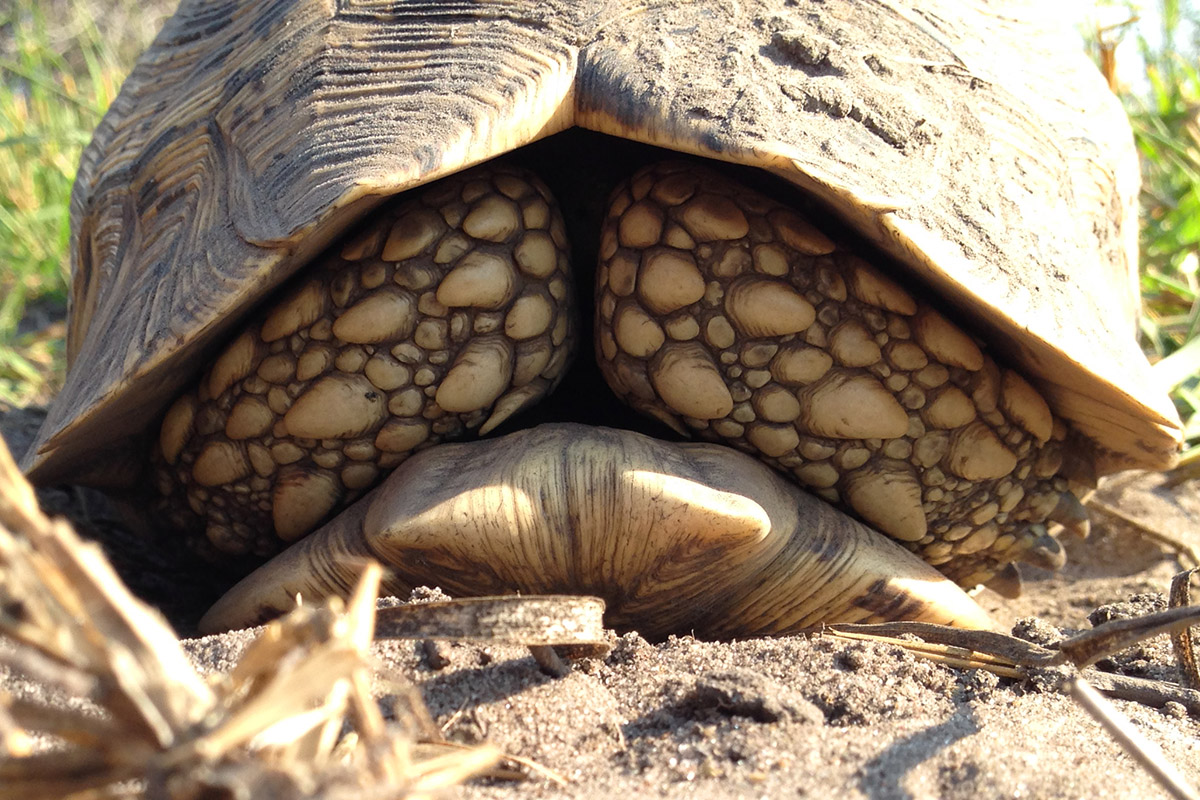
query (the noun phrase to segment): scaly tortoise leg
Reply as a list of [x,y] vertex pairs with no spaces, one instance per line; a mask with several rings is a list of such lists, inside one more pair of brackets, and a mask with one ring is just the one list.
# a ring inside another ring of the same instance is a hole
[[200,630],[215,631],[262,622],[292,608],[298,595],[306,600],[349,593],[368,560],[388,565],[383,587],[386,592],[405,597],[415,586],[436,585],[457,596],[564,593],[597,595],[607,601],[606,624],[655,638],[685,631],[707,639],[790,633],[833,622],[907,619],[988,629],[993,622],[960,588],[900,546],[805,492],[755,458],[712,443],[668,443],[629,431],[569,423],[541,425],[496,439],[443,445],[420,452],[400,466],[378,489],[258,569],[223,596],[200,621]]
[[474,429],[485,432],[549,392],[562,376],[575,344],[567,244],[563,223],[548,189],[532,175],[515,168],[491,165],[442,180],[373,216],[367,227],[309,272],[300,287],[261,314],[218,358],[195,390],[182,396],[166,414],[158,441],[158,484],[173,523],[185,530],[198,530],[221,552],[268,554],[303,536],[375,483],[414,451]]
[[1062,549],[1043,524],[1051,518],[1084,531],[1085,517],[1059,472],[1066,429],[1036,390],[1015,371],[998,366],[977,343],[934,307],[782,205],[692,163],[669,163],[646,168],[614,192],[601,239],[597,284],[596,347],[599,364],[612,389],[632,406],[676,428],[755,453],[820,496],[847,509],[895,539],[965,587],[989,580],[1009,562],[1023,559],[1047,567],[1062,566]]
[[[666,167],[644,172],[617,194],[601,242],[596,346],[605,375],[629,404],[685,430],[733,442],[853,511],[967,585],[988,578],[1009,555],[1038,559],[1050,567],[1060,551],[1041,525],[1048,517],[1081,528],[1078,505],[1057,476],[1064,432],[1035,391],[1014,372],[999,369],[971,338],[865,262],[846,253],[792,212],[693,167]],[[205,619],[209,627],[242,624],[288,607],[297,591],[309,598],[343,590],[365,556],[388,562],[396,590],[431,578],[466,595],[486,591],[593,591],[610,599],[615,620],[663,633],[678,623],[718,636],[797,630],[822,619],[915,617],[986,627],[988,618],[964,596],[948,594],[911,556],[792,489],[786,491],[729,452],[655,442],[643,469],[629,468],[644,436],[602,429],[545,426],[498,440],[433,450],[408,463],[383,487],[239,584]],[[726,578],[716,610],[710,585],[692,582],[718,562]],[[678,600],[695,589],[706,599],[694,608]],[[425,395],[438,407],[441,389],[430,382]],[[694,471],[704,462],[720,474],[706,479]],[[496,286],[486,280],[467,284],[473,292]],[[425,296],[440,297],[449,277]]]

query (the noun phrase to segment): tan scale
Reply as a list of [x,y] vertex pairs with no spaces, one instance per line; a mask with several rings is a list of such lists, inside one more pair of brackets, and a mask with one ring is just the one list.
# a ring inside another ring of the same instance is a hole
[[[1035,560],[1054,550],[1041,526],[1066,494],[1066,483],[1052,468],[1065,444],[1050,437],[1054,422],[1044,398],[1013,370],[998,367],[971,336],[879,268],[835,242],[795,212],[693,164],[665,164],[646,169],[628,186],[617,189],[605,225],[622,229],[628,214],[664,222],[637,231],[684,229],[700,243],[693,253],[680,253],[647,236],[601,234],[604,241],[616,241],[598,268],[598,304],[620,303],[611,321],[597,314],[598,360],[614,391],[634,407],[674,426],[753,452],[937,564],[943,572],[966,586],[985,581],[1013,559]],[[664,344],[659,330],[686,317],[703,335],[685,344]],[[633,201],[633,185],[646,180],[671,187]]]
[[704,296],[706,288],[704,280],[695,263],[691,254],[670,249],[659,249],[647,253],[643,269],[639,275],[638,286],[639,297],[652,313],[666,314],[694,303]]
[[[159,468],[173,479],[162,484],[187,497],[167,512],[181,528],[201,531],[218,550],[267,554],[306,534],[339,508],[353,500],[416,449],[483,427],[490,429],[543,396],[557,383],[574,342],[570,285],[564,252],[550,231],[557,218],[548,190],[532,176],[509,167],[491,167],[451,178],[373,218],[372,227],[325,257],[299,288],[268,309],[218,357],[196,391],[184,394],[166,413],[158,438]],[[498,184],[502,180],[509,191],[546,203],[547,214],[524,215]],[[448,241],[461,252],[439,264]],[[455,328],[446,318],[452,309],[463,317]],[[462,231],[448,227],[446,218],[461,220]],[[187,518],[186,508],[201,508],[200,518]],[[543,227],[527,229],[526,216]]]
[[735,281],[728,290],[725,308],[728,317],[737,331],[750,338],[788,335],[806,330],[812,323],[815,317],[813,306],[798,292],[781,281],[751,277],[744,280]]

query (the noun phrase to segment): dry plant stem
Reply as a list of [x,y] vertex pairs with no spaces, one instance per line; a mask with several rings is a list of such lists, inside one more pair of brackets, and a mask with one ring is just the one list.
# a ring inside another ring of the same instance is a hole
[[51,732],[71,743],[86,746],[99,746],[111,737],[121,734],[120,727],[108,718],[84,716],[74,711],[16,698],[6,698],[7,711],[13,721],[23,729]]
[[[1190,607],[1159,612],[1130,620],[1116,620],[1061,642],[1054,648],[1048,648],[1004,634],[982,631],[969,631],[922,623],[888,623],[872,625],[836,625],[825,631],[839,637],[877,641],[901,646],[920,656],[958,667],[985,669],[1004,676],[1025,678],[1029,668],[1051,667],[1071,662],[1081,669],[1110,653],[1161,633],[1188,627],[1200,614],[1200,608]],[[1169,702],[1178,702],[1194,714],[1200,714],[1200,691],[1172,684],[1089,670],[1085,673],[1092,682],[1108,695],[1160,708]],[[921,641],[898,637],[918,637]]]
[[0,537],[0,565],[8,574],[7,591],[16,594],[0,608],[0,624],[8,636],[77,673],[91,673],[96,693],[127,724],[137,727],[138,735],[162,748],[173,743],[176,733],[195,725],[215,702],[212,693],[191,667],[176,639],[159,615],[131,597],[96,545],[82,543],[63,522],[47,520],[39,510],[31,488],[20,475],[6,448],[0,448],[0,525],[24,538]]
[[[1026,678],[1028,669],[1054,666],[1071,660],[1078,670],[1107,654],[1167,630],[1183,629],[1195,619],[1200,609],[1189,607],[1101,625],[1094,630],[1059,643],[1057,651],[1001,634],[961,630],[920,623],[889,623],[877,625],[833,625],[829,631],[840,638],[875,641],[901,646],[919,656],[956,667],[983,668],[1005,677]],[[1062,688],[1107,729],[1116,741],[1174,797],[1194,800],[1198,796],[1156,746],[1141,736],[1119,712],[1094,689],[1080,673],[1066,680]],[[1200,709],[1200,695],[1196,691],[1088,669],[1086,675],[1100,682],[1102,691],[1157,707],[1169,701],[1182,702],[1191,714]],[[895,638],[901,635],[918,636],[934,642]]]
[[1057,643],[1057,647],[1070,662],[1081,669],[1113,653],[1159,634],[1184,630],[1200,621],[1200,607],[1189,606],[1182,608],[1174,608],[1134,618],[1111,621]]
[[391,718],[399,722],[402,728],[412,732],[415,739],[419,742],[444,742],[443,729],[437,725],[425,704],[421,694],[417,687],[403,679],[393,679],[381,675],[380,682],[380,690],[393,696],[394,701],[390,710]]
[[873,624],[840,624],[824,629],[837,635],[852,636],[856,638],[885,638],[899,645],[910,649],[914,642],[899,638],[903,636],[915,636],[924,641],[920,644],[934,644],[952,647],[971,653],[976,657],[987,656],[994,662],[1010,666],[1052,666],[1061,662],[1060,654],[1050,649],[1009,635],[996,632],[959,629],[928,623],[897,622]]
[[1193,717],[1200,717],[1200,691],[1190,689],[1167,682],[1099,671],[1093,667],[1081,672],[1094,688],[1112,698],[1136,702],[1149,707],[1162,708],[1171,702],[1180,703]]
[[[1006,648],[1009,653],[1027,652],[1028,662],[1018,663],[1018,659],[999,656],[993,651],[977,651],[961,645],[948,645],[830,628],[824,634],[848,640],[868,641],[899,646],[921,657],[958,668],[984,669],[999,675],[1016,679],[1028,678],[1028,668],[1051,666],[1060,663],[1059,654],[1052,650],[1013,638],[1013,646]],[[1082,674],[1100,691],[1115,698],[1137,702],[1150,707],[1162,708],[1169,702],[1176,702],[1182,705],[1193,715],[1200,715],[1200,691],[1158,681],[1099,671],[1088,667]],[[957,639],[960,632],[952,628],[950,636]],[[937,636],[937,632],[927,633],[931,639]]]
[[0,650],[0,665],[16,673],[25,675],[32,680],[55,687],[68,696],[91,697],[96,689],[94,677],[83,671],[55,661],[35,650],[29,649]]
[[[529,758],[508,754],[502,756],[504,761],[511,762],[527,769],[561,786],[566,786],[570,783],[563,775]],[[442,741],[432,746],[456,749],[469,749],[469,745],[446,741]],[[525,777],[521,772],[512,772],[513,777]],[[488,774],[495,777],[501,776],[494,772]]]
[[1108,504],[1096,500],[1092,498],[1085,503],[1087,507],[1101,512],[1106,515],[1118,520],[1136,531],[1143,536],[1175,552],[1183,567],[1190,569],[1200,567],[1200,554],[1195,547],[1172,535],[1156,529]]
[[[1181,672],[1183,684],[1190,689],[1200,689],[1200,678],[1190,629],[1186,628],[1172,633],[1171,638],[1173,649]],[[1178,573],[1172,580],[1170,595],[1170,608],[1190,606],[1190,583],[1192,575],[1197,572],[1197,567]]]
[[1057,643],[1054,648],[1047,648],[1004,634],[994,632],[962,630],[934,624],[905,622],[858,625],[841,624],[829,627],[836,632],[891,637],[913,635],[930,642],[990,654],[1013,665],[1031,667],[1048,667],[1070,662],[1081,669],[1110,654],[1156,635],[1186,628],[1200,620],[1200,607],[1190,606],[1145,615],[1136,618],[1111,621]]
[[[0,442],[0,632],[13,643],[0,649],[0,663],[75,697],[85,696],[107,713],[0,696],[0,799],[125,797],[137,793],[170,799],[220,795],[323,798],[353,794],[422,797],[461,781],[498,761],[495,748],[478,748],[425,760],[414,760],[408,738],[393,736],[369,690],[375,607],[381,569],[367,564],[343,612],[340,599],[319,607],[304,607],[267,627],[224,681],[210,685],[195,672],[175,637],[161,617],[130,596],[96,546],[83,543],[65,523],[47,520]],[[67,748],[34,751],[34,733],[61,739]],[[343,736],[347,716],[356,729]]]
[[425,797],[432,794],[438,794],[494,767],[501,755],[495,748],[486,746],[471,748],[427,760],[414,765],[415,776],[408,785],[410,797]]
[[1179,771],[1167,761],[1160,748],[1137,731],[1127,719],[1108,701],[1094,689],[1079,675],[1067,682],[1067,688],[1072,698],[1106,729],[1132,759],[1138,762],[1170,795],[1178,800],[1196,800],[1200,797]]
[[554,644],[575,646],[574,656],[598,655],[606,649],[603,621],[604,601],[593,596],[501,596],[457,599],[443,602],[410,604],[377,611],[378,638],[475,641],[526,645],[543,672],[552,677],[566,677],[571,667],[554,649]]
[[999,675],[1016,679],[1023,679],[1027,676],[1025,670],[1007,663],[989,652],[974,650],[964,647],[938,644],[857,633],[843,630],[831,629],[828,633],[838,638],[860,641],[884,642],[894,644],[925,658],[940,663],[958,668],[974,668],[985,669]]

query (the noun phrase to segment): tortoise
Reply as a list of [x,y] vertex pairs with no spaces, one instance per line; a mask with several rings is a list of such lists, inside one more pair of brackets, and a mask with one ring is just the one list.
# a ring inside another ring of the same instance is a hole
[[[148,487],[160,527],[204,556],[275,557],[220,601],[202,623],[211,629],[253,622],[303,597],[343,591],[365,555],[385,560],[395,592],[427,582],[460,594],[573,591],[603,595],[618,626],[723,636],[786,632],[823,622],[908,618],[984,627],[990,620],[956,585],[1018,590],[1014,561],[1061,567],[1058,529],[1087,533],[1078,492],[1113,470],[1170,466],[1179,445],[1179,420],[1135,343],[1137,165],[1126,119],[1066,28],[1031,5],[947,2],[633,2],[629,0],[324,3],[185,0],[135,68],[83,156],[72,200],[72,276],[67,378],[25,463],[33,481]],[[632,424],[607,404],[616,396],[651,421]],[[540,426],[500,436],[550,404]],[[474,432],[494,438],[445,445]]]

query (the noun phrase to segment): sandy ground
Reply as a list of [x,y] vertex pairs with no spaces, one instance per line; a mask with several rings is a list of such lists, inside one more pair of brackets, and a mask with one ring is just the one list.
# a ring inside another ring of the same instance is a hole
[[[576,662],[570,676],[556,680],[543,674],[525,649],[440,642],[434,656],[419,643],[380,642],[377,690],[385,709],[393,707],[397,686],[414,683],[448,739],[468,743],[486,741],[536,762],[565,779],[479,780],[460,790],[465,797],[610,797],[618,795],[710,797],[995,798],[1166,797],[1089,717],[1056,687],[1060,676],[1050,672],[1026,683],[933,664],[893,646],[847,642],[824,636],[714,643],[680,637],[653,644],[634,633],[614,637],[608,656]],[[1087,628],[1094,607],[1165,591],[1178,566],[1173,556],[1102,513],[1094,512],[1094,533],[1087,542],[1069,544],[1071,561],[1061,573],[1028,575],[1026,595],[1010,602],[986,592],[978,598],[1005,625],[1029,615],[1066,629]],[[1106,483],[1098,499],[1159,530],[1200,546],[1200,494],[1193,485],[1168,492],[1158,476],[1128,475]],[[144,580],[152,554],[128,554],[131,540],[97,497],[74,490],[45,491],[44,504],[77,515],[84,531],[108,540],[144,594],[178,596],[197,578],[178,565],[161,566],[155,580]],[[1177,703],[1158,708],[1118,700],[1117,705],[1193,782],[1200,782],[1200,723]],[[1102,665],[1130,674],[1175,680],[1166,639],[1138,647]],[[189,640],[186,647],[204,671],[229,668],[252,631]],[[0,426],[16,449],[26,442],[37,416],[5,414]],[[182,630],[188,625],[186,607],[166,605]],[[1155,599],[1144,597],[1131,607],[1147,608]]]

